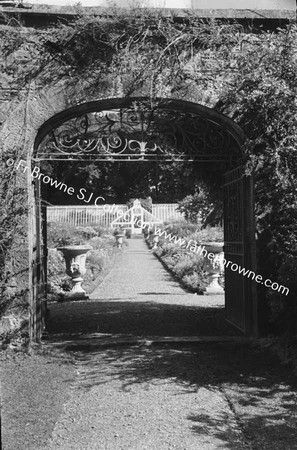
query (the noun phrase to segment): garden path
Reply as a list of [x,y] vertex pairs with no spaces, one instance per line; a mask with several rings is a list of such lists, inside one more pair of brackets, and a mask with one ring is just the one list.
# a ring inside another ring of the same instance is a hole
[[76,376],[71,382],[68,398],[43,450],[181,450],[227,450],[294,449],[297,436],[295,424],[297,419],[296,403],[297,395],[290,375],[268,351],[257,349],[248,342],[229,342],[192,345],[170,341],[166,344],[156,345],[147,338],[151,336],[181,336],[225,332],[222,317],[216,323],[214,311],[222,312],[222,298],[195,295],[187,293],[179,286],[147,248],[142,240],[131,240],[112,270],[92,295],[90,301],[59,305],[51,309],[52,316],[49,325],[53,333],[58,329],[85,333],[96,330],[97,335],[103,336],[108,334],[117,337],[125,335],[142,336],[146,338],[135,345],[100,345],[82,350],[79,346],[67,350],[75,362]]
[[[60,331],[75,330],[84,334],[93,332],[102,337],[109,335],[142,337],[146,339],[142,345],[126,349],[118,348],[111,350],[91,348],[90,352],[81,352],[73,346],[77,367],[77,376],[70,399],[65,406],[63,417],[56,424],[48,450],[60,448],[81,450],[94,449],[126,450],[159,449],[206,449],[229,448],[224,446],[225,436],[229,435],[236,444],[236,449],[246,448],[242,443],[242,436],[224,393],[218,389],[214,392],[208,388],[194,389],[182,380],[175,381],[170,371],[183,373],[183,363],[180,369],[173,360],[183,354],[181,350],[165,350],[165,359],[169,358],[169,373],[164,372],[163,362],[158,366],[163,350],[150,348],[150,338],[192,336],[212,334],[224,334],[227,328],[222,315],[224,296],[199,296],[185,291],[166,270],[141,239],[131,239],[113,268],[92,294],[88,302],[66,303],[52,307],[48,330],[59,328],[57,321],[60,317]],[[218,418],[224,438],[208,436],[208,432],[196,433],[192,424],[196,416],[211,414],[213,419]],[[200,377],[209,380],[208,356],[207,356]],[[197,362],[195,357],[186,376],[191,376]],[[139,362],[143,362],[143,368],[137,368]],[[67,325],[65,330],[65,317],[67,317]]]
[[142,238],[128,240],[128,245],[120,255],[114,266],[98,287],[91,293],[89,301],[55,304],[50,306],[50,319],[47,324],[47,331],[52,335],[79,333],[83,335],[97,333],[97,337],[105,338],[109,335],[120,337],[138,337],[153,338],[168,337],[211,336],[234,335],[238,332],[224,321],[224,295],[199,295],[185,291],[148,248]]
[[117,264],[104,280],[103,283],[94,290],[90,297],[92,299],[117,300],[123,301],[128,300],[135,300],[141,302],[152,302],[170,304],[181,304],[191,306],[224,306],[224,295],[216,295],[198,296],[191,293],[187,293],[163,266],[148,248],[143,238],[135,238],[127,241],[128,245],[121,260],[121,264]]

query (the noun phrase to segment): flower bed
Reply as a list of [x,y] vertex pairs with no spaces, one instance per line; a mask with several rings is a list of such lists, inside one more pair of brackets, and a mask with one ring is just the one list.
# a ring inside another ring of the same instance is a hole
[[[176,277],[187,289],[200,295],[204,294],[209,283],[208,275],[205,269],[205,262],[204,257],[196,254],[188,249],[184,248],[190,240],[195,241],[203,245],[203,241],[219,242],[223,240],[223,232],[221,227],[210,227],[204,230],[194,230],[192,224],[187,227],[184,222],[181,229],[176,223],[164,226],[167,232],[178,237],[183,237],[186,243],[182,246],[168,242],[164,237],[160,237],[158,247],[154,252],[162,262]],[[223,276],[218,282],[223,286]]]
[[154,253],[162,262],[186,288],[193,292],[200,294],[204,294],[207,284],[207,275],[203,268],[204,261],[202,256],[199,256],[184,249],[174,244],[169,244],[165,242],[160,244]]
[[83,287],[87,294],[91,293],[97,285],[97,279],[103,271],[109,268],[120,251],[116,248],[114,236],[110,230],[98,227],[73,227],[66,224],[60,224],[54,223],[49,225],[48,230],[48,301],[56,301],[62,300],[62,293],[66,291],[70,291],[72,287],[71,280],[65,273],[65,264],[63,256],[56,248],[60,246],[71,245],[80,245],[87,244],[92,246],[92,250],[88,252],[86,260],[86,273],[84,276]]

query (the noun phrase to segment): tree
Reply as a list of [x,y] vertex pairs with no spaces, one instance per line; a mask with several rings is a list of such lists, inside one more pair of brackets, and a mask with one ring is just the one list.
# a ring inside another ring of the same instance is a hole
[[260,271],[268,278],[291,289],[289,296],[263,288],[260,294],[262,303],[267,299],[269,308],[264,311],[265,315],[274,321],[274,330],[283,331],[296,331],[297,315],[296,295],[297,291],[297,220],[297,149],[297,29],[295,23],[276,33],[263,33],[256,36],[247,36],[243,44],[243,51],[239,53],[235,63],[235,69],[232,86],[222,97],[219,105],[222,111],[232,113],[233,118],[241,125],[247,137],[246,149],[246,172],[254,174],[256,198],[256,219],[258,239]]
[[222,224],[222,212],[223,214],[222,202],[218,191],[212,192],[204,185],[200,185],[198,191],[191,195],[187,195],[184,199],[180,201],[177,210],[184,214],[186,219],[190,222],[195,223],[201,222],[203,227],[209,224],[213,226],[220,224]]

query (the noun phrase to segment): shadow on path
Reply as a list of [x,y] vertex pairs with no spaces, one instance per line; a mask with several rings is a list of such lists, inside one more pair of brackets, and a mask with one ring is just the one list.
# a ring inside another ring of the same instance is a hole
[[128,248],[123,251],[118,261],[102,282],[95,288],[88,301],[59,303],[54,303],[49,305],[50,312],[46,327],[50,339],[54,335],[92,334],[97,333],[117,336],[143,338],[156,337],[221,336],[239,335],[241,333],[226,322],[224,316],[224,295],[198,295],[186,292],[164,268],[158,259],[148,249],[143,239],[131,239]]
[[[95,290],[90,301],[51,304],[47,328],[48,338],[59,346],[64,338],[66,352],[75,358],[77,376],[70,399],[55,432],[52,443],[48,450],[97,448],[130,450],[134,449],[167,450],[175,448],[179,450],[297,450],[297,399],[296,386],[291,369],[281,365],[278,359],[267,349],[261,349],[250,342],[201,343],[189,345],[172,340],[167,343],[151,344],[149,337],[226,336],[239,335],[238,331],[224,320],[224,296],[197,296],[186,292],[172,279],[140,240],[131,243],[119,263]],[[78,345],[86,336],[85,341],[107,340],[107,346]],[[142,338],[129,345],[122,337]],[[112,339],[118,340],[116,345],[112,345]],[[143,250],[135,255],[137,249]]]
[[[164,336],[178,337],[185,336],[218,336],[239,334],[237,330],[227,323],[224,318],[224,307],[215,307],[189,306],[149,301],[122,301],[116,298],[112,301],[90,302],[78,302],[55,304],[50,305],[50,313],[46,329],[49,334],[58,334],[62,333],[69,334],[77,333],[81,334],[102,333],[139,337]],[[155,295],[152,293],[142,293],[141,295]]]
[[[278,358],[272,355],[268,349],[260,349],[250,344],[223,343],[215,345],[211,344],[180,348],[168,347],[159,348],[142,346],[135,348],[109,349],[103,352],[74,352],[82,368],[80,389],[88,391],[97,386],[119,382],[124,393],[135,392],[136,386],[146,391],[159,386],[169,389],[172,385],[176,391],[174,395],[179,397],[181,403],[188,404],[188,413],[186,417],[188,426],[198,439],[202,436],[212,436],[225,443],[217,448],[237,450],[241,449],[266,450],[288,450],[297,448],[297,402],[296,381],[291,370],[280,364]],[[240,430],[242,438],[232,432],[236,429]],[[235,417],[230,417],[230,410]],[[234,430],[231,426],[234,419]],[[189,403],[190,398],[195,401]]]

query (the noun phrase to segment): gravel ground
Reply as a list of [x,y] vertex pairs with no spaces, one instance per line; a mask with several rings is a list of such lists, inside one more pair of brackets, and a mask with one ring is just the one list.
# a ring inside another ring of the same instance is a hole
[[55,356],[43,354],[30,354],[19,352],[7,351],[0,352],[1,402],[2,434],[2,450],[37,450],[44,449],[48,440],[51,436],[56,422],[63,410],[63,406],[69,396],[72,385],[75,381],[76,374],[75,367],[69,358],[59,354]]
[[224,343],[180,348],[166,347],[159,348],[142,346],[130,348],[108,349],[87,353],[75,352],[77,375],[70,400],[65,404],[64,412],[57,423],[47,449],[82,450],[200,450],[225,449],[288,450],[297,448],[297,395],[294,380],[287,369],[280,366],[278,361],[266,351],[259,350],[247,344]]
[[267,351],[249,343],[217,343],[177,347],[171,344],[164,346],[139,346],[103,349],[89,352],[69,352],[68,356],[50,353],[26,355],[3,352],[1,358],[3,450],[151,450],[163,449],[190,450],[241,450],[245,449],[262,450],[297,450],[297,392],[296,381],[289,367],[280,365],[278,359]]
[[[47,339],[42,353],[29,357],[18,355],[6,362],[4,352],[1,376],[5,402],[3,412],[4,450],[246,450],[286,450],[297,449],[297,397],[296,381],[290,368],[282,365],[268,350],[248,342],[203,343],[192,345],[171,341],[166,344],[153,345],[149,337],[223,336],[237,333],[223,321],[223,297],[199,296],[187,293],[178,285],[141,241],[136,239],[131,241],[111,271],[93,294],[89,302],[78,302],[50,305],[50,318],[47,325]],[[82,351],[79,346],[80,339],[87,336],[92,343],[91,333],[96,333],[97,339],[114,338],[105,345],[91,346]],[[66,337],[72,343],[71,350],[59,360],[59,350],[51,350]],[[144,338],[142,343],[137,345],[118,345],[116,340],[127,336]]]

